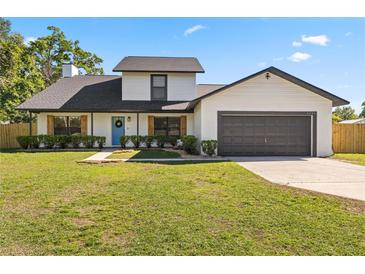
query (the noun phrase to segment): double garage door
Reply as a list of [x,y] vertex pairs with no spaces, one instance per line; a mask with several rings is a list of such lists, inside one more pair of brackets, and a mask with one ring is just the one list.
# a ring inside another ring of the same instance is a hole
[[228,156],[311,156],[311,116],[298,116],[260,115],[218,114],[218,151],[219,155]]

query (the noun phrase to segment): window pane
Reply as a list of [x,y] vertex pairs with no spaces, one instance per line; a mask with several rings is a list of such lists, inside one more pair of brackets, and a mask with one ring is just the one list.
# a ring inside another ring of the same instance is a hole
[[154,120],[154,135],[167,135],[167,118],[165,117],[155,117]]
[[168,135],[171,136],[180,136],[180,117],[169,117],[168,120]]
[[72,134],[81,134],[81,124],[80,117],[74,116],[70,116],[69,119],[69,133]]
[[67,133],[67,117],[65,116],[57,116],[55,117],[54,118],[54,135],[66,135]]
[[152,76],[152,83],[153,87],[165,87],[166,85],[166,76]]
[[164,88],[157,87],[159,88],[154,87],[153,89],[152,87],[152,99],[157,100],[164,100],[168,99],[166,97],[166,89]]

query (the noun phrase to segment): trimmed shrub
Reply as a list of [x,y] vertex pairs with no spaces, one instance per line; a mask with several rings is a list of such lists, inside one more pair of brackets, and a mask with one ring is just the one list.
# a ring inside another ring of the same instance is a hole
[[135,148],[139,148],[140,143],[139,136],[135,135],[130,135],[132,136],[129,136],[130,141],[132,142]]
[[79,148],[82,141],[82,139],[81,135],[77,134],[73,135],[71,135],[70,138],[71,143],[73,148]]
[[129,136],[121,136],[120,139],[121,148],[126,148],[126,144],[129,140]]
[[166,142],[167,144],[168,140],[168,137],[163,135],[158,135],[156,136],[155,137],[157,142],[157,146],[160,148],[164,148]]
[[35,135],[37,136],[29,136],[30,147],[36,149],[38,149],[40,145],[40,140],[39,136]]
[[55,138],[56,145],[63,149],[67,147],[67,146],[70,142],[70,137],[67,135],[56,135]]
[[98,136],[96,137],[96,141],[97,143],[99,148],[101,149],[103,148],[106,141],[106,137],[102,136]]
[[55,146],[56,142],[56,136],[48,135],[43,135],[42,138],[42,142],[46,148],[51,149]]
[[217,141],[215,140],[204,140],[202,141],[201,142],[201,146],[204,153],[210,156],[214,155],[217,147]]
[[176,136],[168,136],[168,142],[172,145],[170,146],[176,147],[178,139],[180,138]]
[[30,141],[29,136],[17,136],[16,139],[19,144],[22,147],[20,148],[27,149],[30,145]]
[[82,136],[82,141],[83,145],[87,148],[93,148],[95,144],[95,136],[88,135],[86,136]]
[[182,137],[183,147],[183,148],[187,153],[192,154],[199,154],[197,148],[197,141],[198,141],[196,137],[192,135],[186,135]]
[[155,137],[153,136],[145,136],[145,143],[147,148],[151,148],[153,141],[154,143]]

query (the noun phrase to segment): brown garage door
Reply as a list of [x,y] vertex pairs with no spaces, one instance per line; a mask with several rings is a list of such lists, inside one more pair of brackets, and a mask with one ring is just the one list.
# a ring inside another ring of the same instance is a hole
[[218,136],[218,146],[219,154],[226,156],[292,156],[296,155],[301,156],[310,156],[311,152],[311,120],[310,116],[245,116],[223,115],[219,117]]

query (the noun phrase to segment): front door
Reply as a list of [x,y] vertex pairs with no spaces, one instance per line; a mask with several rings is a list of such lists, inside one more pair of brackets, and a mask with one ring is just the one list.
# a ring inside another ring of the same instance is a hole
[[119,145],[120,143],[120,137],[124,135],[125,133],[125,121],[124,117],[120,116],[113,116],[112,119],[112,145]]

